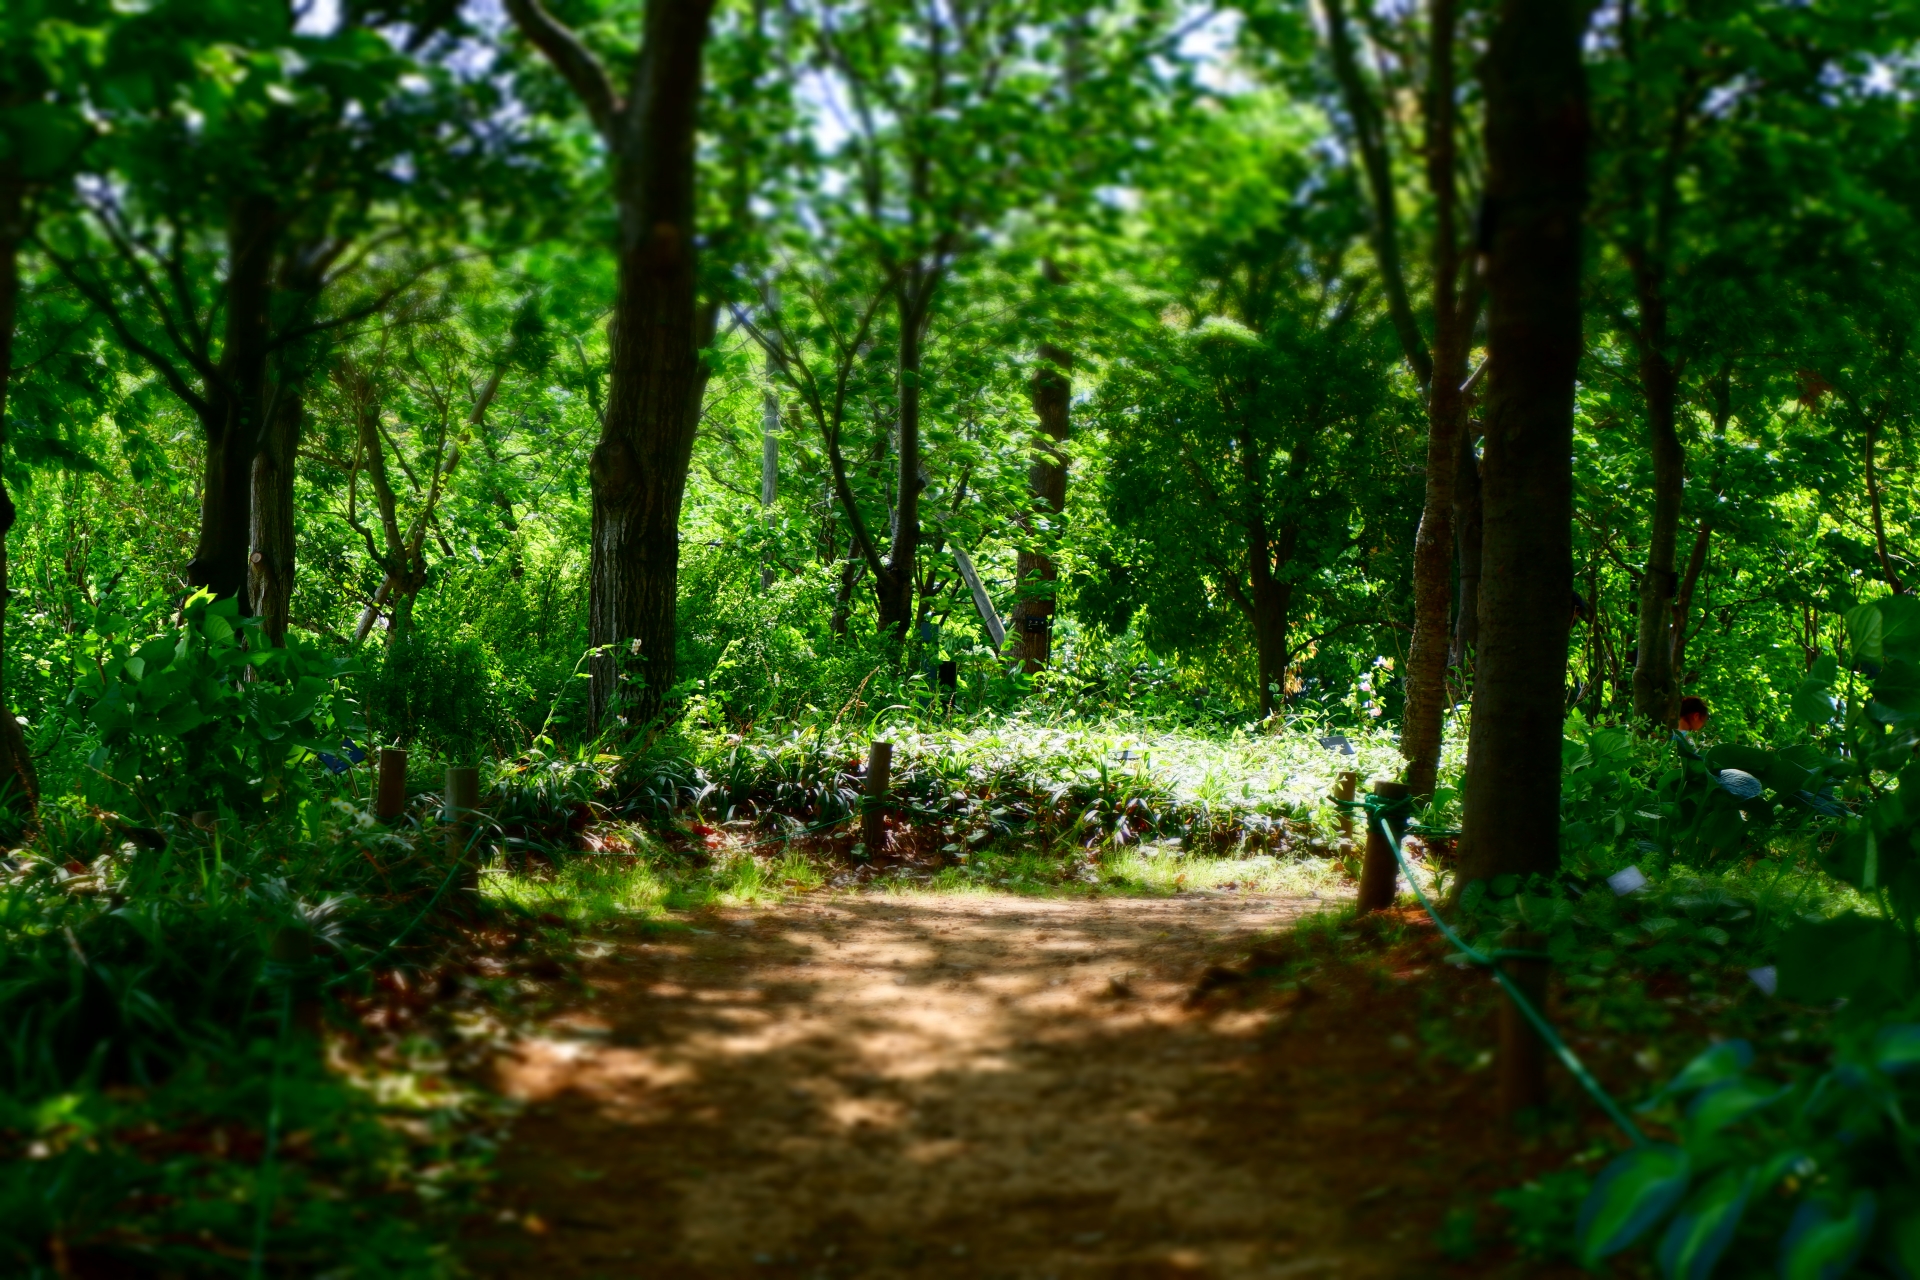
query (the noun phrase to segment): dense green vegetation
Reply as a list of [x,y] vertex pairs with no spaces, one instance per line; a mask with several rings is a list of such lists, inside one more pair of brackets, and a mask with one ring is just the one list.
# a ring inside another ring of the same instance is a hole
[[[0,14],[0,828],[0,1259],[24,1274],[438,1274],[492,1146],[491,1102],[461,1074],[526,996],[510,975],[564,973],[574,929],[691,906],[867,884],[1054,893],[1316,886],[1361,870],[1328,797],[1339,771],[1407,780],[1427,842],[1417,871],[1473,941],[1551,956],[1569,1036],[1629,1044],[1661,1079],[1627,1137],[1561,1110],[1521,1121],[1571,1153],[1565,1170],[1502,1196],[1506,1249],[1663,1276],[1920,1274],[1920,1073],[1920,561],[1920,352],[1920,7],[1849,0],[1185,5],[1156,0],[616,4],[593,0],[9,0]],[[888,850],[860,842],[864,750],[879,735],[897,744]],[[369,815],[378,748],[406,749],[410,800],[391,824]],[[439,809],[442,767],[482,768],[480,817]],[[1436,1033],[1428,1049],[1471,1068],[1483,1050]],[[1493,1248],[1467,1224],[1444,1249]]]

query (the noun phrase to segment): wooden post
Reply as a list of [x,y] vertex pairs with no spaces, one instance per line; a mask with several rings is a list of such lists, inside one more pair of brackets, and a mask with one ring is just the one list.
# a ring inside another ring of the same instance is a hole
[[[1398,866],[1391,844],[1370,816],[1367,825],[1366,849],[1358,894],[1358,907],[1361,914],[1391,907],[1396,892]],[[1375,780],[1371,785],[1372,795],[1388,799],[1404,799],[1411,793],[1408,784],[1386,780]],[[1389,818],[1388,822],[1396,838],[1403,833],[1408,820],[1403,813]]]
[[[1337,775],[1334,798],[1339,801],[1350,803],[1356,798],[1358,774],[1352,771],[1343,771]],[[1342,835],[1341,854],[1350,853],[1354,846],[1354,832],[1352,811],[1342,807],[1339,812],[1339,821]]]
[[[1547,1046],[1519,1008],[1503,991],[1500,1002],[1497,1064],[1500,1115],[1508,1121],[1544,1105],[1547,1100],[1546,1080]],[[1541,1014],[1546,1015],[1549,965],[1545,959],[1511,958],[1500,962],[1506,974]],[[1543,950],[1547,939],[1538,933],[1524,932],[1511,936],[1508,945],[1515,950]]]
[[449,766],[446,771],[444,819],[447,825],[447,848],[449,856],[463,861],[465,867],[460,878],[463,887],[478,887],[478,859],[468,847],[474,826],[473,815],[478,806],[478,769],[471,766]]
[[375,816],[380,822],[391,822],[401,816],[406,803],[406,751],[398,748],[381,748],[378,753],[378,778],[375,809]]
[[885,849],[885,831],[883,807],[889,790],[892,743],[876,739],[871,745],[866,782],[867,807],[863,820],[863,841],[867,858],[874,858]]

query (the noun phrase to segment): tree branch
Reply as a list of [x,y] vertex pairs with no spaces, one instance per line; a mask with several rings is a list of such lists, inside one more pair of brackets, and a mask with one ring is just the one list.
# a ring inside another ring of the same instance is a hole
[[602,65],[573,32],[553,18],[537,0],[505,0],[506,9],[524,35],[554,66],[578,96],[596,129],[613,151],[619,151],[617,131],[624,109]]

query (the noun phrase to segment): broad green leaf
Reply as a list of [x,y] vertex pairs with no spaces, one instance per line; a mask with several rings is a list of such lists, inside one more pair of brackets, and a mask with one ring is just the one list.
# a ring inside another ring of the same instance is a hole
[[1697,1138],[1715,1133],[1786,1096],[1789,1090],[1766,1081],[1742,1077],[1717,1084],[1699,1094],[1687,1110],[1689,1136]]
[[1882,1071],[1892,1074],[1920,1065],[1920,1024],[1903,1023],[1884,1026],[1876,1034],[1871,1053],[1873,1064]]
[[1580,1256],[1588,1266],[1633,1244],[1659,1221],[1680,1201],[1690,1182],[1690,1157],[1680,1148],[1665,1144],[1653,1144],[1634,1148],[1613,1160],[1600,1175],[1581,1207],[1576,1230]]
[[1764,789],[1759,779],[1750,773],[1738,769],[1728,768],[1720,771],[1717,776],[1718,784],[1730,794],[1740,799],[1752,799],[1761,795]]
[[1846,613],[1844,619],[1853,655],[1857,659],[1879,662],[1884,659],[1883,640],[1883,619],[1877,604],[1869,603],[1856,606]]
[[1857,1192],[1843,1213],[1826,1201],[1810,1199],[1801,1202],[1780,1245],[1779,1268],[1780,1280],[1837,1280],[1848,1273],[1864,1248],[1876,1216],[1877,1202],[1872,1192]]
[[1882,720],[1895,721],[1920,714],[1920,666],[1909,660],[1890,658],[1872,686],[1872,700]]
[[1756,1181],[1754,1169],[1727,1170],[1693,1195],[1674,1217],[1658,1248],[1657,1261],[1666,1280],[1708,1280],[1732,1240]]
[[1796,719],[1810,724],[1823,725],[1831,721],[1835,712],[1835,703],[1825,686],[1809,681],[1801,686],[1794,694],[1791,703],[1791,710]]
[[1908,595],[1895,595],[1876,602],[1881,618],[1881,650],[1888,660],[1920,661],[1920,598]]
[[1764,749],[1741,744],[1720,744],[1705,753],[1704,759],[1709,769],[1715,772],[1731,769],[1757,776],[1764,776],[1773,768],[1776,761],[1775,753]]
[[1660,1092],[1664,1095],[1683,1093],[1716,1085],[1738,1077],[1751,1065],[1754,1059],[1754,1051],[1750,1043],[1743,1039],[1732,1039],[1717,1044],[1699,1054],[1677,1073]]

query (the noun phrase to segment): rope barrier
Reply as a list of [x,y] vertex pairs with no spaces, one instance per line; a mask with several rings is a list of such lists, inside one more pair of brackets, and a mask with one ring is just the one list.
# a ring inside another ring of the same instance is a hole
[[1411,807],[1407,799],[1370,796],[1353,802],[1335,801],[1341,806],[1365,810],[1386,841],[1420,904],[1445,939],[1471,963],[1489,969],[1498,984],[1585,1091],[1635,1146],[1646,1145],[1649,1140],[1616,1101],[1608,1094],[1541,1013],[1500,966],[1501,959],[1548,959],[1542,952],[1503,950],[1483,952],[1462,939],[1439,915],[1415,875],[1402,849],[1402,838],[1394,837],[1388,817]]

